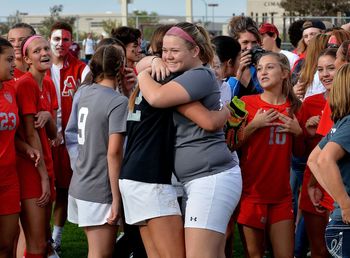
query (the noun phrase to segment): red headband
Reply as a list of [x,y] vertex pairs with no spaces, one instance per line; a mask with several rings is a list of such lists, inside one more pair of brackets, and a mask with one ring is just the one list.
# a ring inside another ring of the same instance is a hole
[[177,36],[196,45],[196,42],[194,40],[187,32],[180,28],[175,26],[174,26],[168,30],[165,35],[172,35]]
[[25,54],[27,48],[32,41],[38,38],[43,38],[42,36],[38,35],[32,35],[34,36],[30,36],[25,43],[23,47],[22,54],[24,58]]

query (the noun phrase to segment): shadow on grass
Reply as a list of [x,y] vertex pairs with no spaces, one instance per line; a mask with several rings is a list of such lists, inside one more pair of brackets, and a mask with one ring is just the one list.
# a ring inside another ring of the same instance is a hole
[[[82,258],[87,257],[88,249],[87,241],[83,229],[74,224],[67,222],[65,226],[62,238],[62,252],[59,258]],[[236,227],[235,230],[234,248],[233,257],[236,258],[240,258],[244,257],[243,251],[239,237],[239,234]]]

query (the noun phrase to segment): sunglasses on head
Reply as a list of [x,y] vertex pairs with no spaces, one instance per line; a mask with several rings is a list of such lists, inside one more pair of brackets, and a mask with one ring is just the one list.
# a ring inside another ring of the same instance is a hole
[[328,43],[326,47],[329,48],[339,48],[339,45],[330,43]]

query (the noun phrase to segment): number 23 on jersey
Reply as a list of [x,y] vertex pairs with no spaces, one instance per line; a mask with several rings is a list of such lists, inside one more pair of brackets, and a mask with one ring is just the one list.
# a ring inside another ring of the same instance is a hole
[[11,130],[15,129],[16,127],[16,123],[17,123],[16,119],[16,115],[15,114],[11,112],[7,113],[3,112],[0,112],[0,131]]

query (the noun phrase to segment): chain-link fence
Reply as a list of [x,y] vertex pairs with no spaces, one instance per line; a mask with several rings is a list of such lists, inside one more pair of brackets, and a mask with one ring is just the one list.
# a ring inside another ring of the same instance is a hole
[[[73,26],[74,34],[74,40],[80,42],[86,35],[87,32],[92,32],[96,38],[100,35],[108,36],[112,28],[115,27],[121,26],[123,17],[112,14],[98,14],[94,15],[71,15],[68,17],[74,17],[74,22]],[[283,43],[288,42],[288,28],[292,22],[301,19],[318,19],[326,22],[328,27],[330,25],[339,26],[350,21],[350,18],[346,17],[311,17],[289,16],[253,16],[252,18],[259,24],[265,22],[274,23],[279,30]],[[136,27],[142,30],[146,39],[150,39],[149,38],[155,28],[160,24],[174,24],[178,22],[187,21],[189,17],[181,16],[128,16],[128,26]],[[4,16],[0,16],[0,34],[5,35],[10,27],[17,22],[24,22],[32,25],[37,31],[44,26],[43,23],[50,16],[40,15],[30,15],[18,12],[16,15],[6,17]],[[202,24],[212,35],[227,35],[227,25],[232,16],[222,16],[216,15],[214,16],[193,16],[191,21]],[[67,15],[62,15],[62,18],[67,18]]]

